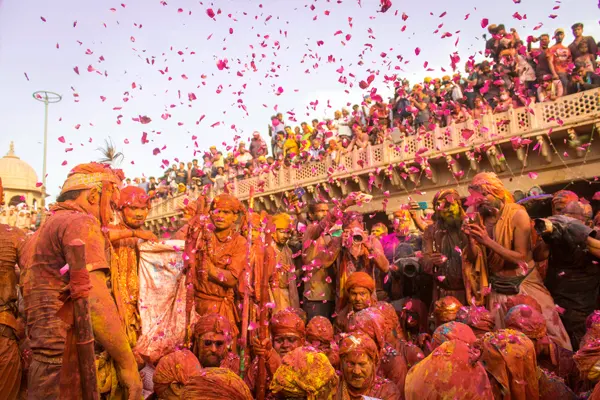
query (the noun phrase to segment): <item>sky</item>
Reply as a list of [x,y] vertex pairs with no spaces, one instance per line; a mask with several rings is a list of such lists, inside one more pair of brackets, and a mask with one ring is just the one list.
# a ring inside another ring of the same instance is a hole
[[[270,117],[280,111],[292,126],[316,118],[332,117],[334,110],[357,104],[373,89],[386,98],[392,95],[389,78],[395,75],[416,83],[426,76],[439,77],[452,72],[450,56],[456,52],[460,55],[459,70],[471,56],[481,61],[486,23],[504,23],[508,29],[515,28],[523,38],[565,28],[567,45],[573,40],[569,27],[575,22],[585,23],[584,33],[600,39],[598,1],[586,0],[404,1],[392,0],[392,8],[381,14],[379,0],[228,0],[217,1],[157,0],[0,0],[0,156],[6,153],[12,140],[17,154],[34,167],[41,182],[44,105],[31,97],[36,90],[47,90],[62,94],[62,101],[49,107],[47,190],[54,197],[72,166],[101,158],[97,150],[109,137],[126,158],[119,164],[128,177],[161,175],[165,164],[199,158],[213,144],[226,151],[238,140],[247,140],[255,130],[266,136]],[[376,78],[365,91],[357,84],[372,75]]]

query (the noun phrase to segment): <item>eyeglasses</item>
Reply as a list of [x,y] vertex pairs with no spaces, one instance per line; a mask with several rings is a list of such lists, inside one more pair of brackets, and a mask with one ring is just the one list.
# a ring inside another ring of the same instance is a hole
[[225,342],[221,340],[204,340],[203,342],[205,347],[211,347],[214,343],[215,347],[219,348],[223,346],[224,346]]

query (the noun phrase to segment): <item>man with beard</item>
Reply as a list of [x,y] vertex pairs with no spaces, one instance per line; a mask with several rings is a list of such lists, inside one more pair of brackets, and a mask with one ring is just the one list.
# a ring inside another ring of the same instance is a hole
[[[73,273],[67,267],[77,262],[69,248],[72,243],[79,241],[85,242],[85,261],[91,285],[89,300],[91,319],[96,347],[105,350],[97,356],[99,393],[112,396],[124,395],[123,390],[128,392],[129,399],[141,398],[142,386],[136,362],[121,322],[115,302],[108,287],[110,269],[106,257],[107,238],[101,228],[107,228],[112,216],[112,205],[118,197],[120,184],[123,178],[122,171],[113,169],[106,165],[97,163],[80,164],[71,170],[59,196],[46,221],[27,243],[24,250],[24,268],[21,275],[28,335],[33,355],[28,377],[29,399],[40,399],[77,398],[80,386],[77,362],[63,355],[69,349],[73,355],[76,350],[66,347],[75,343],[66,342],[68,325],[56,314],[63,305],[61,295],[73,281]],[[118,375],[120,381],[114,382]],[[78,280],[85,279],[78,275]]]
[[235,344],[239,331],[236,325],[239,321],[237,309],[234,303],[234,290],[238,285],[238,279],[247,262],[247,241],[238,231],[235,225],[240,215],[244,213],[244,207],[238,199],[228,194],[223,194],[214,198],[210,207],[210,220],[215,230],[209,229],[208,221],[205,215],[196,215],[194,221],[190,222],[186,241],[195,245],[197,254],[189,254],[189,257],[197,257],[192,264],[192,278],[195,302],[195,310],[201,316],[216,313],[230,320],[232,341]]
[[[262,342],[257,338],[253,339],[252,347],[255,356],[264,356],[267,373],[267,388],[273,375],[282,363],[282,358],[293,350],[303,345],[305,341],[305,323],[292,309],[278,311],[271,319],[270,324],[271,339],[266,339]],[[258,358],[256,358],[252,364],[245,378],[245,382],[253,393],[256,385],[256,379],[258,372]]]
[[465,293],[462,271],[462,249],[467,245],[467,238],[461,228],[465,213],[460,202],[460,197],[457,191],[453,189],[439,191],[433,198],[434,213],[432,218],[435,223],[427,227],[423,236],[423,257],[421,261],[425,271],[434,276],[433,303],[444,296],[453,296],[464,304],[468,303]]
[[308,218],[310,222],[306,228],[302,241],[303,245],[302,259],[305,271],[303,299],[302,308],[307,314],[309,322],[315,316],[322,316],[330,319],[334,311],[335,303],[335,288],[333,283],[334,269],[331,267],[334,263],[324,264],[318,260],[319,250],[328,247],[332,239],[331,233],[327,232],[332,224],[328,204],[323,202],[309,204],[308,209]]
[[375,290],[375,282],[371,276],[364,272],[356,272],[347,279],[346,286],[347,295],[345,296],[346,302],[345,304],[341,304],[341,309],[335,321],[335,327],[340,332],[348,332],[348,322],[351,314],[355,313],[367,308],[376,303],[376,300],[373,294]]
[[392,267],[392,279],[389,280],[389,284],[385,284],[385,275],[381,274],[377,277],[378,291],[384,289],[389,293],[391,300],[395,300],[405,297],[417,297],[421,299],[429,306],[431,302],[432,285],[433,285],[431,277],[425,274],[418,274],[410,278],[396,268],[395,266],[400,260],[416,256],[416,252],[421,251],[422,247],[422,239],[420,235],[410,233],[411,221],[412,217],[409,211],[405,209],[401,209],[394,212],[393,226],[394,232],[384,237],[380,240],[385,256]]
[[200,362],[202,368],[209,368],[218,367],[231,369],[235,374],[239,373],[239,368],[240,362],[238,356],[227,350],[231,344],[231,326],[228,320],[222,316],[217,314],[209,314],[199,318],[194,327],[194,339],[193,352]]
[[109,237],[114,250],[111,259],[111,280],[113,292],[120,315],[125,325],[125,329],[131,348],[135,347],[138,338],[141,332],[141,324],[140,315],[138,310],[139,288],[138,263],[139,263],[137,245],[139,240],[157,240],[156,236],[150,231],[142,229],[150,208],[150,198],[143,189],[135,186],[128,186],[121,191],[118,205],[120,220],[119,224],[110,228]]
[[474,177],[469,189],[471,194],[469,200],[480,217],[481,221],[474,220],[463,227],[470,240],[463,253],[465,276],[472,276],[466,284],[467,298],[474,296],[482,303],[488,287],[488,271],[491,290],[488,300],[487,308],[492,311],[496,321],[496,327],[500,329],[504,327],[504,316],[508,310],[506,304],[509,298],[519,294],[526,294],[534,298],[541,306],[548,325],[549,335],[557,341],[563,348],[571,349],[571,343],[557,312],[554,302],[544,284],[534,261],[531,246],[531,221],[524,207],[515,203],[511,194],[507,191],[499,178],[493,173],[479,173]]
[[340,346],[340,354],[342,370],[342,377],[336,399],[341,400],[360,400],[366,397],[375,398],[383,400],[398,400],[402,398],[402,395],[395,384],[376,375],[376,371],[380,360],[380,354],[379,349],[374,341],[365,333],[359,332],[355,332],[341,340]]
[[273,216],[272,221],[275,227],[275,232],[273,236],[273,247],[276,257],[276,266],[271,277],[271,288],[275,306],[274,312],[286,309],[289,307],[296,308],[300,307],[296,283],[295,266],[292,257],[292,252],[288,245],[291,234],[290,226],[292,221],[290,215],[285,213],[281,213]]
[[[25,233],[19,229],[5,224],[0,224],[0,393],[8,400],[16,399],[19,393],[22,371],[21,360],[16,332],[18,327],[17,286],[18,282],[15,267],[20,261],[26,238]],[[3,185],[0,178],[0,206],[4,205]]]

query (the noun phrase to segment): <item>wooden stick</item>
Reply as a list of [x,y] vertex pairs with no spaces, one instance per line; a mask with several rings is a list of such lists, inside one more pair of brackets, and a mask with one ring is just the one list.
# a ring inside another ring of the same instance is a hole
[[240,375],[243,380],[246,368],[245,361],[247,344],[249,320],[250,287],[251,267],[251,253],[250,255],[252,236],[252,215],[254,203],[254,189],[253,185],[250,189],[249,200],[249,207],[247,215],[247,241],[246,247],[247,258],[246,256],[247,264],[242,275],[244,291],[244,294],[242,306],[242,321],[240,343]]
[[[259,339],[262,343],[268,336],[267,322],[268,312],[267,305],[269,293],[269,280],[271,272],[270,270],[270,266],[274,261],[273,257],[274,253],[271,251],[272,239],[271,227],[269,223],[265,230],[265,253],[262,275],[262,279],[260,283],[261,287],[260,305],[259,312]],[[264,400],[266,391],[266,379],[267,377],[265,356],[258,356],[258,370],[256,384],[256,400]]]
[[[98,400],[99,396],[97,383],[94,344],[94,338],[88,299],[84,297],[73,300],[74,333],[79,365],[83,400]],[[86,268],[85,255],[85,244],[81,241],[67,244],[67,251],[71,252],[75,261],[70,267],[73,271],[79,271]]]

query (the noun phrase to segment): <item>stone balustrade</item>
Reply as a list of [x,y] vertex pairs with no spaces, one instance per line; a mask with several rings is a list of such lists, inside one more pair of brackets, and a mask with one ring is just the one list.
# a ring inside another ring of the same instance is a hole
[[[234,194],[241,200],[248,200],[250,189],[254,187],[255,196],[264,199],[276,194],[302,187],[306,188],[310,191],[315,185],[334,182],[349,178],[357,180],[359,175],[378,174],[383,171],[391,178],[391,171],[396,168],[402,171],[404,177],[419,174],[424,174],[431,179],[428,160],[438,159],[460,153],[466,153],[467,158],[479,147],[495,145],[514,140],[532,138],[538,141],[553,131],[569,129],[600,122],[600,88],[563,97],[551,102],[533,104],[529,107],[511,108],[506,112],[484,115],[480,120],[470,120],[466,122],[432,130],[399,139],[395,142],[389,142],[342,154],[339,165],[333,165],[330,159],[286,167],[246,179],[235,180],[232,186]],[[194,198],[196,194],[187,194],[156,202],[149,214],[148,220],[169,218],[179,214],[186,198]]]

